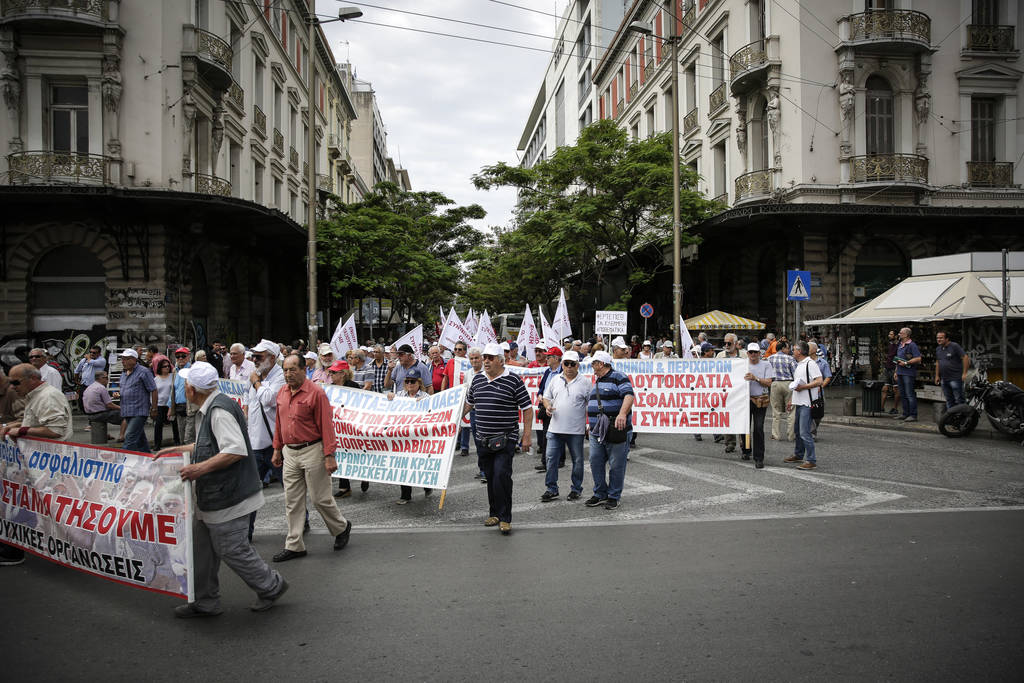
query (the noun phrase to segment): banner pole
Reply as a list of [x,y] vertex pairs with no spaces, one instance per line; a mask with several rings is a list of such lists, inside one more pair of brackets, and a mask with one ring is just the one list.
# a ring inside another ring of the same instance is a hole
[[447,489],[443,489],[439,500],[438,510],[442,510],[445,502],[446,497]]

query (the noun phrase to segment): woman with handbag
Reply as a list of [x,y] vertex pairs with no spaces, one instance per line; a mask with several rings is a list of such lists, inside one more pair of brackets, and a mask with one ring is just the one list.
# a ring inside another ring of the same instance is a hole
[[801,339],[793,344],[793,356],[797,363],[794,372],[794,379],[791,384],[792,394],[788,407],[794,409],[795,430],[796,434],[794,454],[783,460],[789,463],[799,463],[798,469],[811,470],[816,468],[815,442],[811,432],[814,413],[823,413],[823,400],[821,396],[822,374],[815,361],[809,357],[809,344]]
[[752,425],[751,434],[751,443],[749,447],[745,442],[742,451],[742,460],[749,460],[753,457],[755,468],[760,469],[764,468],[764,423],[767,410],[770,403],[769,391],[774,378],[774,370],[770,363],[761,360],[761,350],[759,344],[754,341],[747,345],[748,370],[744,377],[748,382],[749,387],[750,403],[749,407]]

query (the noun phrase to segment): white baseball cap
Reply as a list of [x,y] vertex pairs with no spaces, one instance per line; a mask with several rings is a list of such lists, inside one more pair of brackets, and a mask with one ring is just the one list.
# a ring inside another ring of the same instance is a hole
[[330,344],[326,343],[321,343],[318,347],[318,353],[321,355],[333,354],[333,350]]
[[263,352],[272,354],[276,357],[280,355],[280,348],[278,344],[266,339],[261,339],[260,342],[250,350],[254,353]]
[[304,358],[313,360],[317,360],[317,356],[315,352],[310,351],[303,355]]
[[485,345],[481,355],[487,356],[487,355],[499,357],[503,357],[503,350],[501,345],[492,342]]
[[601,350],[596,352],[592,356],[592,361],[601,362],[608,365],[612,364],[613,360],[610,354],[605,351]]
[[753,352],[755,351],[759,353],[762,351],[759,344],[755,342],[752,342],[747,345],[747,352]]
[[673,348],[674,346],[673,342],[671,341],[665,341],[662,345],[663,347],[668,348]]
[[201,361],[196,361],[191,367],[179,371],[179,375],[189,384],[195,388],[204,391],[215,387],[219,378],[216,370],[211,364]]
[[612,342],[612,346],[617,348],[630,349],[629,345],[627,345],[622,337],[616,337]]
[[579,354],[575,351],[570,350],[563,353],[562,359],[563,363],[565,360],[579,362],[580,358],[579,359]]
[[120,355],[122,357],[131,357],[136,359],[140,358],[136,350],[130,348],[126,348],[128,349],[124,349]]
[[505,341],[500,344],[500,350],[505,351],[507,351],[511,349],[510,344],[506,341]]

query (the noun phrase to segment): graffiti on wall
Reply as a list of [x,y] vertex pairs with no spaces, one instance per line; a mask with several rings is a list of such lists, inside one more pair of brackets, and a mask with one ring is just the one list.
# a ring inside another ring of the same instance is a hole
[[165,314],[165,297],[164,290],[159,288],[126,287],[122,288],[107,288],[107,301],[108,317],[112,320],[145,320],[162,319]]
[[[1001,322],[996,319],[968,323],[965,327],[962,346],[975,365],[979,361],[1001,362],[1002,356],[1002,339]],[[1019,321],[1014,320],[1009,322],[1007,334],[1007,351],[1008,361],[1011,366],[1018,367],[1024,365],[1024,332]]]

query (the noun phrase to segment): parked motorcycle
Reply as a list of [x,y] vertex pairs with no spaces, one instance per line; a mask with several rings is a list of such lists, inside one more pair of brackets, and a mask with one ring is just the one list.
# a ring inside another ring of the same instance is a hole
[[939,420],[938,425],[939,432],[950,438],[967,437],[976,427],[983,412],[994,428],[1001,433],[1024,438],[1024,391],[1012,383],[1005,381],[989,382],[983,371],[974,375],[964,388],[964,392],[966,403],[957,405],[947,410]]

